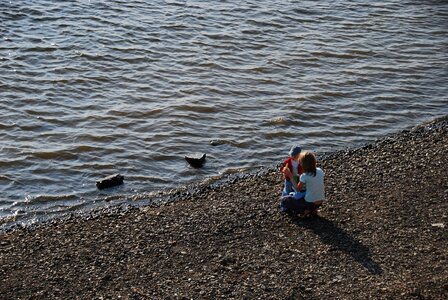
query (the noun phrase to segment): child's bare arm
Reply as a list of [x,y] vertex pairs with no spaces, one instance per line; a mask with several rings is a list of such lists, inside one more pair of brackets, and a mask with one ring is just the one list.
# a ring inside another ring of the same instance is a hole
[[284,167],[282,171],[285,178],[285,179],[287,178],[291,178],[292,180],[293,176],[293,175],[289,168],[287,166],[285,167]]

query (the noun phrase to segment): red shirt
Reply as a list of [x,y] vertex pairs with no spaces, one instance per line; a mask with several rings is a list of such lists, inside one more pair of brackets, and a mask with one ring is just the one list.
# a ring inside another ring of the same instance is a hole
[[[293,172],[292,160],[294,160],[290,157],[287,159],[283,162],[281,170],[284,175],[285,179],[289,181],[292,179],[288,177],[288,176],[284,174],[284,171],[286,168],[290,170],[292,174]],[[302,167],[299,162],[299,164],[297,166],[297,174],[299,175],[303,173],[303,171]]]

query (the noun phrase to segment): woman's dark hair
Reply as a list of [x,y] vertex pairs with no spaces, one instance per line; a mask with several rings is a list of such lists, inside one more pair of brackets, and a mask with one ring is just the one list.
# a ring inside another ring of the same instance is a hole
[[304,173],[309,173],[313,175],[311,176],[316,176],[316,158],[314,154],[310,152],[307,151],[303,153],[302,154],[300,158],[300,163],[303,169]]

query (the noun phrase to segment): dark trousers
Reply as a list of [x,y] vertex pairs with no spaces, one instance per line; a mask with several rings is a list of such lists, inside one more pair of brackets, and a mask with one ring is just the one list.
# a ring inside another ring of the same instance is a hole
[[280,208],[284,211],[287,211],[299,214],[303,214],[306,211],[315,211],[321,206],[315,204],[311,202],[307,202],[304,198],[298,199],[296,199],[290,196],[285,196],[281,198]]

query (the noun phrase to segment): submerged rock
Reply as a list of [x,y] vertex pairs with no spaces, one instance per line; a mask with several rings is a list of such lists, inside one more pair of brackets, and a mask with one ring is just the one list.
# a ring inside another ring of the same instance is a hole
[[101,190],[102,189],[108,188],[122,184],[124,180],[124,176],[121,175],[117,173],[106,177],[102,179],[96,181],[96,184],[97,188]]
[[228,143],[224,140],[219,140],[219,139],[217,140],[212,140],[210,141],[210,145],[215,146],[222,145]]
[[185,159],[192,167],[196,168],[198,168],[202,167],[206,160],[206,155],[205,153],[203,154],[193,154],[187,155],[186,154]]

